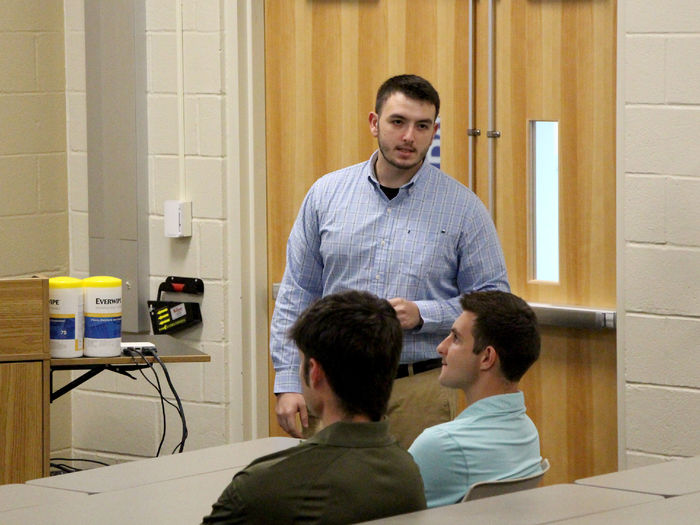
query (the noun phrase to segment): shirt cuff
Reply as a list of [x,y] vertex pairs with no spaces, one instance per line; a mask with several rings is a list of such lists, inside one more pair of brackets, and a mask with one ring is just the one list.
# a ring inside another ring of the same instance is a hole
[[294,369],[277,370],[275,375],[274,390],[275,394],[291,392],[301,393],[301,386],[299,376],[298,367]]

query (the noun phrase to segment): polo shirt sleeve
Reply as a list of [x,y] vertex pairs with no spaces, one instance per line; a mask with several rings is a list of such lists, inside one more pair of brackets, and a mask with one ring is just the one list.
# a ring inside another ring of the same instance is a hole
[[467,493],[468,467],[461,448],[448,433],[436,426],[425,429],[412,444],[408,451],[413,457],[419,468],[423,481],[427,504],[428,508],[456,503]]

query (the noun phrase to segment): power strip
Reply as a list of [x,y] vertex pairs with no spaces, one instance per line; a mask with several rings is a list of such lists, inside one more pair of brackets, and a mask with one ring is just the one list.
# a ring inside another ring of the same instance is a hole
[[150,342],[121,342],[122,353],[129,355],[136,352],[139,352],[145,355],[154,354],[157,352],[156,346]]

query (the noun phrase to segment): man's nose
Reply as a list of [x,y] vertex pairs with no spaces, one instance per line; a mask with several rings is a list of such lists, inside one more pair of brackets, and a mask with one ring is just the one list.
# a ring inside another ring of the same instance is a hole
[[404,142],[412,143],[414,140],[414,136],[415,130],[414,126],[410,125],[406,128],[406,130],[402,138]]
[[437,353],[442,356],[446,355],[447,342],[448,338],[447,336],[445,339],[444,339],[438,344],[437,349]]

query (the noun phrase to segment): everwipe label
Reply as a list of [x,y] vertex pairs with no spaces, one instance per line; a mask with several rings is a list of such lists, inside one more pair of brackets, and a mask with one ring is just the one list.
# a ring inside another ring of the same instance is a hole
[[101,357],[116,356],[121,354],[121,323],[122,313],[121,280],[113,277],[101,276],[84,279],[85,301],[85,356]]

